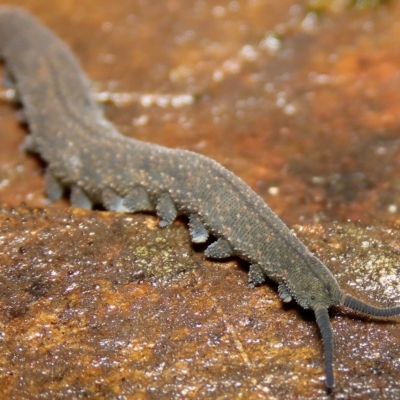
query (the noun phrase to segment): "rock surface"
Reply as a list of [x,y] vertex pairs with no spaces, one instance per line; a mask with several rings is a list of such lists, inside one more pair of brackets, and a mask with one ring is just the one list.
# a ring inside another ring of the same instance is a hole
[[[256,190],[330,268],[345,291],[378,305],[399,304],[399,170],[400,60],[399,31],[400,5],[394,1],[362,9],[345,1],[303,2],[289,0],[215,1],[62,1],[10,0],[2,3],[24,5],[71,45],[94,83],[98,96],[109,101],[104,111],[124,134],[171,147],[183,147],[212,157],[239,175]],[[201,247],[193,248],[183,219],[166,229],[157,228],[157,218],[147,215],[127,215],[70,209],[66,201],[48,205],[43,193],[42,164],[18,149],[25,135],[12,108],[4,102],[0,108],[0,198],[6,205],[0,211],[0,391],[2,398],[133,398],[137,399],[188,398],[204,399],[325,398],[322,346],[313,315],[292,304],[282,306],[273,283],[252,289],[247,287],[247,266],[235,260],[220,263],[205,260]],[[340,308],[331,312],[336,346],[336,388],[332,398],[393,399],[400,397],[400,334],[398,322],[365,318]]]

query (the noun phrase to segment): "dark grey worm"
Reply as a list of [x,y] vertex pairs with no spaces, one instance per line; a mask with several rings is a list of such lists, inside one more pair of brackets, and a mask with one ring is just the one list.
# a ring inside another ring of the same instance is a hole
[[326,375],[327,388],[334,387],[333,362],[333,335],[327,309],[333,305],[343,305],[373,316],[386,317],[400,314],[400,307],[382,309],[373,307],[342,292],[331,273],[296,237],[270,209],[261,198],[236,176],[211,159],[189,151],[169,149],[124,137],[103,116],[101,110],[91,97],[90,83],[73,54],[65,44],[33,16],[20,8],[0,7],[0,56],[5,61],[7,76],[14,85],[31,133],[27,138],[27,147],[38,154],[47,162],[46,187],[49,198],[54,199],[61,197],[65,187],[71,188],[71,201],[73,205],[89,208],[95,203],[104,205],[106,209],[124,212],[155,211],[161,220],[160,227],[172,223],[179,212],[188,216],[190,233],[194,243],[204,243],[211,234],[218,238],[205,252],[208,257],[219,258],[238,256],[250,263],[249,282],[251,286],[262,284],[267,276],[277,282],[280,296],[285,303],[294,299],[303,307],[314,310],[324,344]]

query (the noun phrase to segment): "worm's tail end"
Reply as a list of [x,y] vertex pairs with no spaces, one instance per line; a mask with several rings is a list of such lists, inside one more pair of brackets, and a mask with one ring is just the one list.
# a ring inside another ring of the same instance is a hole
[[375,307],[364,302],[348,294],[343,294],[341,301],[342,304],[347,307],[356,311],[358,311],[371,316],[382,317],[389,317],[393,316],[400,315],[400,307],[382,308]]
[[333,341],[333,333],[332,328],[330,322],[328,311],[326,308],[321,306],[315,309],[316,320],[321,333],[322,338],[324,347],[324,353],[326,376],[326,385],[328,389],[332,389],[334,386],[333,361],[333,354],[334,350]]

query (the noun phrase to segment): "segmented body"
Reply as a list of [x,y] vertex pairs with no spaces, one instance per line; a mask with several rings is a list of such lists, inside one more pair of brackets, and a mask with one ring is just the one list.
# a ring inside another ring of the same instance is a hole
[[[49,194],[53,198],[57,197],[55,181],[73,189],[72,200],[78,205],[89,206],[94,203],[103,204],[106,208],[124,211],[137,211],[155,209],[165,225],[173,221],[177,210],[186,214],[200,227],[202,223],[206,230],[221,239],[221,252],[215,244],[212,256],[238,255],[258,267],[270,277],[280,282],[290,282],[291,273],[301,264],[309,269],[314,267],[315,260],[308,250],[270,209],[260,197],[235,175],[211,159],[189,151],[170,149],[125,137],[117,132],[113,125],[103,118],[100,106],[94,102],[90,93],[90,85],[78,62],[66,45],[51,32],[30,15],[19,9],[4,9],[0,14],[0,52],[6,61],[6,67],[24,107],[24,112],[30,131],[29,146],[48,163]],[[330,273],[321,263],[320,268],[333,279]]]

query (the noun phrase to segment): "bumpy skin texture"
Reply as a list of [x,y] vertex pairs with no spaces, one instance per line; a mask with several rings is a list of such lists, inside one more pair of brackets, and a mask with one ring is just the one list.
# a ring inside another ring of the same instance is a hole
[[193,242],[206,242],[209,232],[219,239],[207,248],[206,256],[217,258],[238,256],[251,263],[249,281],[252,286],[262,283],[267,276],[279,283],[279,293],[284,302],[294,298],[302,307],[314,309],[324,342],[327,386],[333,388],[333,347],[332,332],[327,311],[329,306],[343,304],[374,315],[385,316],[400,314],[400,308],[382,309],[367,306],[362,302],[342,293],[335,279],[327,268],[311,253],[270,209],[258,195],[236,176],[211,159],[189,151],[169,149],[124,137],[103,117],[100,107],[94,102],[90,94],[90,85],[77,60],[65,44],[30,14],[20,8],[0,7],[0,56],[5,62],[8,75],[24,108],[24,113],[31,133],[27,141],[29,149],[38,153],[48,164],[46,175],[46,186],[50,199],[61,197],[65,186],[71,189],[72,204],[88,208],[94,203],[101,204],[110,210],[133,212],[153,209],[161,219],[160,226],[166,226],[174,220],[178,212],[188,215],[190,232]]
[[124,137],[104,118],[98,105],[91,99],[89,82],[77,61],[65,44],[33,17],[21,9],[3,8],[0,12],[0,52],[6,63],[6,68],[15,85],[31,133],[30,146],[47,162],[50,173],[66,187],[79,187],[93,203],[102,203],[104,189],[111,189],[122,199],[138,186],[145,189],[155,203],[160,196],[167,192],[177,209],[185,214],[197,216],[208,230],[217,237],[225,239],[232,249],[232,253],[261,268],[265,274],[279,283],[285,282],[293,296],[305,307],[311,306],[307,293],[316,289],[321,292],[330,291],[329,299],[323,301],[324,306],[340,303],[340,290],[328,269],[310,253],[307,249],[270,209],[260,197],[235,175],[211,159],[189,151],[169,149]]

